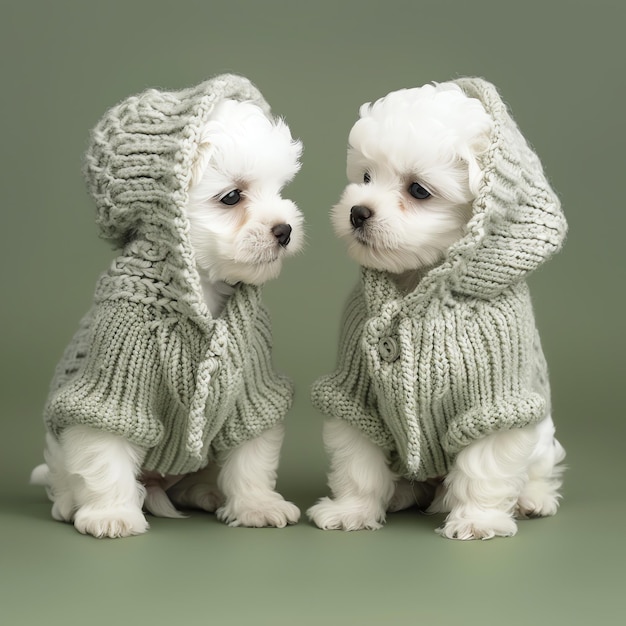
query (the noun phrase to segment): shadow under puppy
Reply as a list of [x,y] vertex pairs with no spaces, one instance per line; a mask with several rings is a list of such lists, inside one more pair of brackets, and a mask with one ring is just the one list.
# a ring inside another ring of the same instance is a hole
[[322,529],[378,529],[387,513],[416,503],[430,512],[450,512],[439,532],[447,538],[470,539],[514,535],[517,517],[552,515],[557,511],[564,450],[554,437],[547,370],[534,320],[526,277],[561,247],[567,228],[558,200],[547,181],[538,158],[522,136],[493,85],[480,79],[471,78],[394,92],[372,104],[364,104],[349,137],[347,188],[331,215],[337,235],[347,242],[349,254],[362,265],[361,280],[348,300],[343,319],[337,370],[314,383],[312,402],[331,419],[325,423],[324,440],[330,459],[329,484],[333,498],[323,498],[307,512]]
[[178,504],[212,511],[232,526],[281,526],[298,521],[300,511],[275,491],[276,474],[283,435],[283,419],[293,400],[292,383],[274,371],[271,360],[271,328],[259,285],[279,275],[283,259],[302,248],[302,216],[294,203],[281,197],[281,190],[299,170],[301,147],[282,120],[272,118],[266,101],[246,78],[224,74],[190,89],[175,92],[147,91],[110,109],[95,129],[86,157],[86,178],[95,202],[100,233],[121,251],[98,281],[93,304],[57,367],[46,407],[46,464],[34,469],[32,481],[47,485],[54,519],[73,522],[78,531],[100,537],[117,537],[143,533],[149,528],[141,506],[160,516],[179,516],[165,492]]

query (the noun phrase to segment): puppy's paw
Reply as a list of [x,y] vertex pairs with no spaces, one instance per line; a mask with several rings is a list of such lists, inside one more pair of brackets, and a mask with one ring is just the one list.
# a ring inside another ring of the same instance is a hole
[[460,513],[454,511],[449,515],[442,527],[435,531],[445,538],[463,540],[470,540],[479,539],[484,540],[493,538],[497,536],[507,537],[515,535],[517,531],[517,526],[513,518],[507,513],[500,511],[477,511]]
[[310,519],[315,525],[324,530],[343,530],[347,531],[362,530],[376,530],[382,527],[385,520],[385,511],[380,507],[372,506],[371,503],[352,499],[344,499],[336,500],[327,497],[320,499],[318,503],[308,509],[307,513]]
[[79,532],[99,538],[116,538],[142,534],[148,530],[149,525],[145,517],[139,508],[126,508],[115,510],[106,510],[83,507],[77,511],[74,520],[74,526]]
[[529,482],[520,496],[517,503],[516,510],[516,516],[520,519],[525,519],[535,517],[543,517],[555,515],[558,509],[560,496],[552,484],[546,481],[537,480]]
[[224,505],[217,510],[216,514],[219,520],[233,527],[273,527],[282,528],[288,525],[297,523],[300,517],[300,511],[296,505],[283,499],[279,494],[273,492],[266,498],[255,498],[254,500],[228,499]]

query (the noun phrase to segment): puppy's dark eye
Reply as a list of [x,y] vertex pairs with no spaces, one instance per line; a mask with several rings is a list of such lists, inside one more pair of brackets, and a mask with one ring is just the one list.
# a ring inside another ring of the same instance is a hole
[[431,196],[430,192],[417,182],[413,182],[410,186],[408,190],[409,192],[414,198],[422,200],[427,198]]
[[363,176],[363,182],[367,184],[371,182],[371,177],[369,173],[367,172],[365,172]]
[[226,194],[220,198],[220,202],[226,205],[231,206],[236,205],[241,199],[241,194],[239,190],[235,189]]

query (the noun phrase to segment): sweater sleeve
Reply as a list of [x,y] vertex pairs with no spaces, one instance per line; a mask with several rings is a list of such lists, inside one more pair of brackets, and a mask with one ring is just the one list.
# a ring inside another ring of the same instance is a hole
[[44,416],[48,429],[57,436],[66,427],[80,424],[120,435],[145,448],[155,446],[163,435],[163,428],[158,418],[158,408],[164,404],[165,388],[163,384],[155,336],[151,330],[155,323],[146,307],[121,300],[103,302],[95,306],[84,320],[57,367],[46,406]]
[[[208,405],[218,408],[225,415],[216,421],[220,426],[215,435],[209,434],[214,452],[232,449],[249,440],[254,439],[284,419],[292,404],[293,396],[293,387],[290,380],[276,371],[272,361],[272,333],[269,313],[260,300],[260,290],[246,285],[243,289],[247,297],[233,299],[228,306],[229,314],[225,316],[230,340],[222,370],[228,370],[225,380],[211,387]],[[249,306],[254,313],[244,311]]]
[[385,449],[391,449],[394,445],[392,435],[379,412],[378,402],[373,386],[369,367],[366,360],[363,347],[364,330],[366,319],[366,309],[362,283],[360,283],[349,298],[343,315],[338,352],[338,363],[334,372],[317,380],[312,387],[311,399],[314,406],[327,416],[344,420],[357,427],[375,443]]

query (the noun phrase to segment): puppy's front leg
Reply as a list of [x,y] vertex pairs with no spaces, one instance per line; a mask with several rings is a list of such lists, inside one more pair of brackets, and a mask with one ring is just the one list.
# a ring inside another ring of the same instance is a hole
[[393,495],[396,477],[388,467],[388,461],[384,451],[377,446],[356,428],[341,420],[328,420],[324,426],[324,443],[330,457],[331,469],[329,475],[328,482],[333,498],[325,497],[308,510],[309,517],[319,528],[348,530],[379,529],[384,522],[387,507]]
[[257,438],[244,443],[238,447],[223,454],[220,459],[221,469],[218,479],[218,485],[225,499],[224,505],[217,510],[217,518],[231,526],[262,527],[270,526],[281,527],[296,523],[300,516],[300,511],[293,503],[285,501],[283,497],[275,491],[276,477],[280,452],[284,435],[284,427],[280,424],[265,432]]
[[466,540],[477,539],[489,539],[496,536],[514,536],[517,531],[514,515],[518,499],[528,481],[528,464],[539,441],[539,431],[535,424],[523,428],[500,431],[473,442],[459,453],[445,481],[445,495],[430,508],[430,512],[450,511],[442,527],[437,532],[445,538]]
[[[97,537],[122,537],[144,533],[148,528],[148,524],[142,512],[142,507],[145,491],[143,487],[137,480],[144,454],[141,449],[120,436],[84,426],[71,426],[61,434],[57,458],[47,457],[50,468],[51,492],[64,494],[66,511],[61,512],[56,508],[54,517],[69,521],[73,518],[74,526],[79,532]],[[72,510],[67,508],[68,488],[73,502]]]

